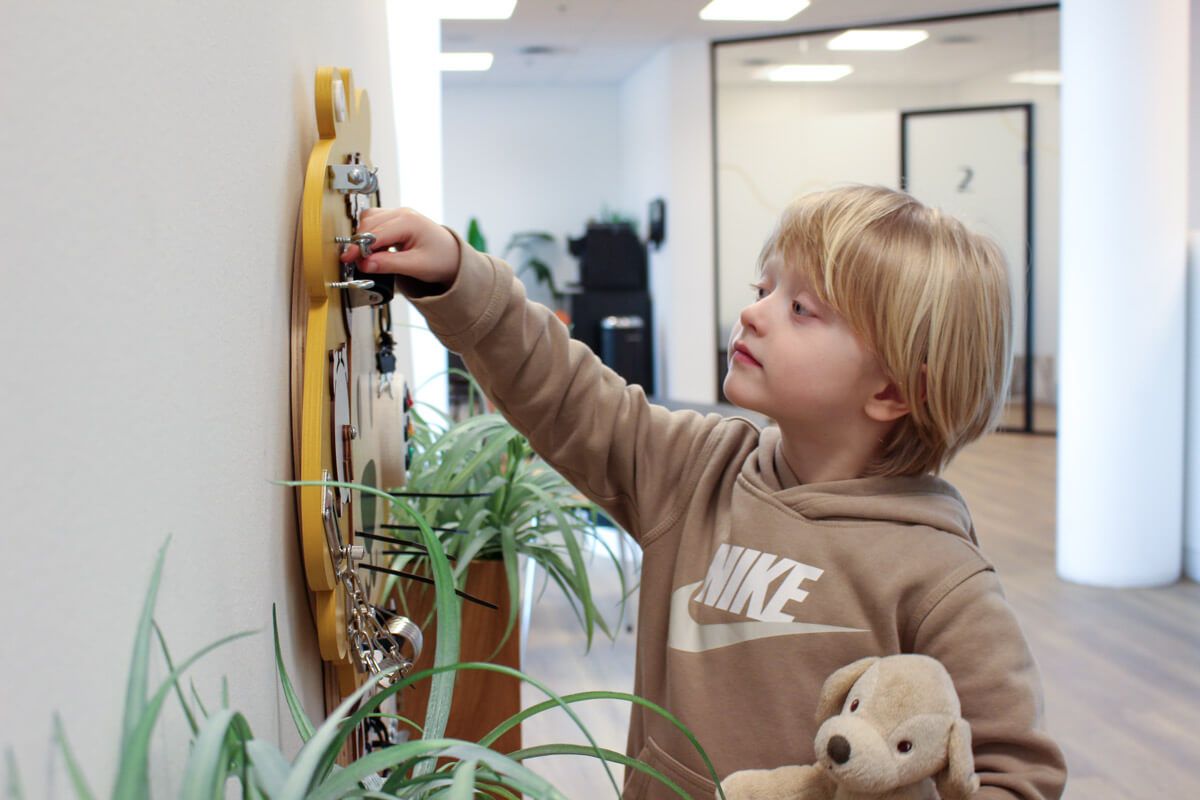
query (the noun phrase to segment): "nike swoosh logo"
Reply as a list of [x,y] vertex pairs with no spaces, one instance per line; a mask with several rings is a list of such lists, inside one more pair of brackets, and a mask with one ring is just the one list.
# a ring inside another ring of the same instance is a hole
[[753,621],[700,624],[693,619],[690,612],[690,602],[702,583],[698,581],[678,588],[672,594],[669,620],[668,647],[682,652],[699,653],[762,638],[815,633],[868,632],[862,629],[798,622],[771,622]]

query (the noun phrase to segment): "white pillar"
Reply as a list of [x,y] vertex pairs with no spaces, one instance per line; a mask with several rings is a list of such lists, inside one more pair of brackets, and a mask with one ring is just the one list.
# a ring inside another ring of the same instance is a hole
[[1177,581],[1182,561],[1185,369],[1188,62],[1189,0],[1151,0],[1133,5],[1125,0],[1066,0],[1062,5],[1062,211],[1057,560],[1058,574],[1069,581],[1106,586],[1145,586]]
[[[1200,226],[1194,218],[1200,214],[1200,208],[1192,203],[1189,242],[1188,285],[1189,305],[1188,314],[1187,427],[1184,564],[1185,573],[1193,580],[1200,581]],[[1200,147],[1193,145],[1191,149],[1193,156],[1193,174],[1198,170],[1195,162],[1200,161]],[[1192,138],[1197,138],[1198,126],[1194,126]]]
[[[1186,484],[1184,569],[1188,577],[1200,582],[1200,45],[1193,45],[1190,54],[1189,182],[1188,216],[1189,240],[1188,383]],[[1191,0],[1191,42],[1200,42],[1200,0]]]

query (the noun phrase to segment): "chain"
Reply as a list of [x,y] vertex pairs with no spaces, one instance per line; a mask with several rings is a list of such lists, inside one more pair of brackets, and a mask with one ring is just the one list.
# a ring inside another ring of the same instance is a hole
[[[404,617],[396,616],[386,628],[379,620],[379,609],[370,602],[366,591],[357,573],[358,562],[363,560],[366,554],[362,545],[343,545],[333,511],[331,491],[327,489],[324,523],[327,542],[338,579],[343,587],[348,644],[358,671],[373,674],[395,667],[395,672],[381,682],[382,687],[390,685],[409,671],[420,654],[422,646],[422,638],[419,626]],[[404,654],[404,643],[409,646],[410,654]]]

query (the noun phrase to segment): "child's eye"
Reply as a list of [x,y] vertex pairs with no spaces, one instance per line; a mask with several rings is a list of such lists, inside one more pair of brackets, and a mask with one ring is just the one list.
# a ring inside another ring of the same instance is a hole
[[756,300],[760,300],[767,295],[767,291],[764,286],[757,284],[751,284],[750,286],[753,292]]
[[792,301],[792,312],[799,316],[812,316],[812,312],[799,301]]

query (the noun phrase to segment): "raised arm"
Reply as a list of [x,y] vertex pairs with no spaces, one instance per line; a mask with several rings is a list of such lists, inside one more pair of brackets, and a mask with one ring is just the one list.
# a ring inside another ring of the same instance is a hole
[[1024,636],[993,570],[985,569],[974,573],[949,591],[920,622],[914,641],[914,651],[938,658],[950,673],[960,697],[963,717],[970,723],[975,767],[982,785],[974,797],[984,800],[1048,800],[1061,797],[1067,776],[1063,754],[1043,728],[1043,695],[1037,668]]
[[[670,411],[648,402],[640,386],[629,386],[580,342],[571,338],[565,326],[547,308],[527,300],[522,286],[506,263],[475,251],[447,230],[412,212],[383,210],[365,216],[361,230],[376,233],[380,249],[395,243],[402,252],[372,254],[365,270],[400,274],[398,287],[426,318],[430,328],[448,348],[461,354],[470,371],[500,411],[560,473],[612,515],[616,521],[640,540],[669,522],[687,498],[687,471],[698,465],[720,416]],[[356,258],[354,249],[345,257]]]

